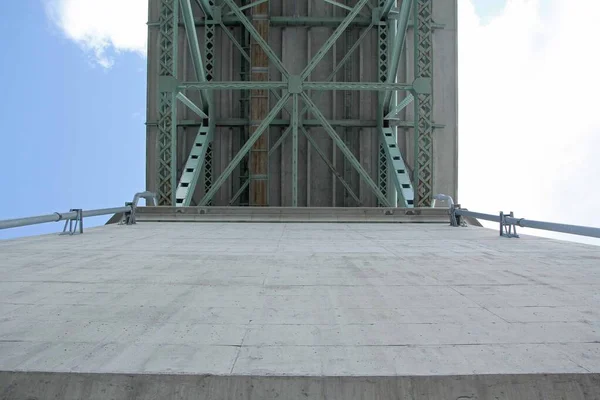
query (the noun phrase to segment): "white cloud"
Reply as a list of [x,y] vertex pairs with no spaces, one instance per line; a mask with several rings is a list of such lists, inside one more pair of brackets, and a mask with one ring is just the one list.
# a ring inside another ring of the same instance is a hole
[[113,54],[127,51],[145,55],[147,39],[147,0],[44,0],[49,18],[63,31],[66,36],[76,42],[93,57],[94,61],[105,68],[109,68],[115,63]]
[[600,169],[600,114],[597,110],[596,96],[600,89],[600,78],[596,73],[600,68],[600,55],[595,49],[595,22],[600,16],[600,3],[595,0],[549,0],[550,10],[542,13],[539,0],[509,0],[502,14],[483,23],[469,0],[459,0],[459,121],[460,143],[459,184],[460,202],[469,208],[493,213],[513,210],[520,217],[600,227],[600,214],[597,209],[600,187],[597,183]]

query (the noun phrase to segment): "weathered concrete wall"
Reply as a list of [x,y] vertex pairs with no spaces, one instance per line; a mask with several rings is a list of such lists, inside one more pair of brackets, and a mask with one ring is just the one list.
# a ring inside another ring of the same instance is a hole
[[556,400],[583,400],[600,398],[600,376],[596,374],[503,375],[408,377],[284,377],[160,375],[48,373],[47,373],[0,372],[0,397],[4,400],[38,399],[89,400],[103,399],[135,400],[219,400],[223,399],[252,400],[285,399],[333,399],[356,400],[389,399],[434,400],[456,399],[499,400],[529,400],[533,399]]
[[[457,159],[458,155],[457,102],[457,0],[436,0],[433,5],[434,21],[445,26],[434,31],[434,123],[444,125],[434,132],[434,192],[457,196]],[[299,147],[298,205],[316,207],[357,206],[301,133]],[[333,32],[335,27],[272,26],[270,28],[269,43],[291,73],[298,74]],[[158,47],[158,26],[151,24],[158,22],[159,0],[150,0],[149,23],[148,75],[147,186],[150,191],[155,189]],[[349,113],[344,108],[344,92],[312,94],[313,100],[328,119],[359,119],[365,122],[376,120],[377,94],[369,92],[354,92],[351,96],[351,107]],[[269,206],[290,206],[292,193],[291,138],[290,134],[281,147],[272,154],[269,163]],[[376,182],[378,178],[379,136],[376,129],[368,127],[337,128],[337,131]],[[309,132],[367,207],[378,205],[375,197],[322,128],[310,126]],[[296,1],[288,0],[270,0],[270,16],[344,17],[346,12],[321,0]],[[353,81],[377,82],[378,61],[377,29],[372,30],[351,61],[349,75]],[[240,80],[240,67],[242,59],[239,52],[218,26],[216,32],[216,80]],[[242,145],[242,131],[240,127],[218,127],[214,142],[213,175],[219,175]],[[309,79],[315,81],[324,80],[365,28],[364,26],[350,26],[348,34],[341,37],[317,67]],[[215,93],[217,118],[241,118],[240,91],[227,90]],[[184,30],[181,26],[179,37],[179,80],[195,81]],[[197,130],[193,127],[181,127],[179,131],[177,156],[180,171],[183,167]],[[413,49],[412,28],[408,29],[406,52],[400,64],[399,81],[411,82],[413,78]],[[236,170],[215,197],[214,205],[226,205],[242,183]],[[399,145],[411,169],[414,162],[413,129],[399,129]],[[270,147],[278,140],[286,126],[272,126],[268,134]],[[196,116],[180,104],[179,109],[180,120],[197,120]],[[413,107],[409,106],[401,116],[408,121],[413,121]],[[270,80],[281,80],[281,74],[271,65]],[[200,199],[204,193],[202,178],[196,190],[195,199]],[[228,27],[237,39],[241,39],[242,27]],[[204,40],[204,28],[199,25],[197,29],[202,47]],[[335,78],[343,82],[346,76],[343,68]],[[192,2],[197,18],[203,18],[200,9]],[[291,118],[284,110],[278,118],[287,120]],[[274,105],[278,100],[271,95],[270,104]],[[190,92],[189,98],[198,99],[196,93]],[[372,6],[376,6],[378,1],[372,0]],[[291,99],[286,108],[291,109]],[[308,113],[305,118],[314,118]]]

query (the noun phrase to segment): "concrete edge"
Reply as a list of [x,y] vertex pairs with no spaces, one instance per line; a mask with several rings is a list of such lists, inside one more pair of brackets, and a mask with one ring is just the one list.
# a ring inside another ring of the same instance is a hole
[[600,398],[600,374],[523,374],[450,376],[342,376],[328,377],[306,376],[226,376],[204,375],[80,373],[18,372],[0,371],[0,398],[7,400],[60,398],[68,400],[88,398],[141,399],[221,399],[258,400],[282,398],[366,400],[376,398],[392,398],[420,400],[439,399],[472,399],[487,400],[498,399],[525,400],[536,398],[548,400],[560,399],[579,400]]

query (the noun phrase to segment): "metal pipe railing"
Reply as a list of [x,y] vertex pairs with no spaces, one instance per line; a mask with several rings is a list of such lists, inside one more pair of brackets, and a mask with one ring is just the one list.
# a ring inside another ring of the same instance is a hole
[[46,223],[64,221],[77,221],[82,227],[82,218],[87,217],[91,217],[114,214],[124,213],[127,224],[135,224],[135,211],[140,198],[144,198],[148,202],[152,202],[155,206],[157,205],[156,196],[153,192],[144,192],[136,193],[131,203],[127,203],[122,207],[118,207],[90,210],[81,210],[73,209],[68,212],[61,213],[57,212],[50,214],[28,217],[4,220],[0,220],[0,230]]
[[432,199],[447,201],[449,205],[450,219],[451,226],[461,226],[460,217],[468,217],[500,223],[500,235],[510,237],[519,237],[516,233],[516,227],[528,228],[563,233],[582,236],[600,238],[600,228],[539,221],[520,218],[515,218],[512,213],[508,214],[500,213],[498,215],[475,212],[460,208],[460,205],[455,205],[451,196],[439,194]]

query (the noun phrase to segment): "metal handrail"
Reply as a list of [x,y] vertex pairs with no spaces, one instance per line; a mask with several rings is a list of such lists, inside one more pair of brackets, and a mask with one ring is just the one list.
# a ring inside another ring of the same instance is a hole
[[[106,208],[102,209],[90,210],[71,209],[70,211],[61,213],[57,212],[50,214],[28,217],[4,220],[0,220],[0,230],[46,223],[64,221],[78,221],[81,227],[82,222],[82,218],[113,214],[124,213],[127,225],[135,223],[135,211],[140,198],[145,198],[148,203],[151,199],[154,205],[157,205],[156,194],[149,192],[141,192],[135,194],[132,202],[122,207]],[[82,232],[82,227],[79,231]]]
[[563,233],[582,236],[600,238],[600,228],[540,221],[524,219],[525,218],[515,218],[512,213],[506,214],[502,212],[497,215],[475,212],[460,208],[460,205],[455,205],[451,196],[441,194],[434,196],[434,200],[444,200],[448,202],[450,214],[450,222],[452,226],[460,226],[460,217],[468,217],[500,223],[500,235],[508,237],[519,237],[516,233],[516,226],[521,227]]

